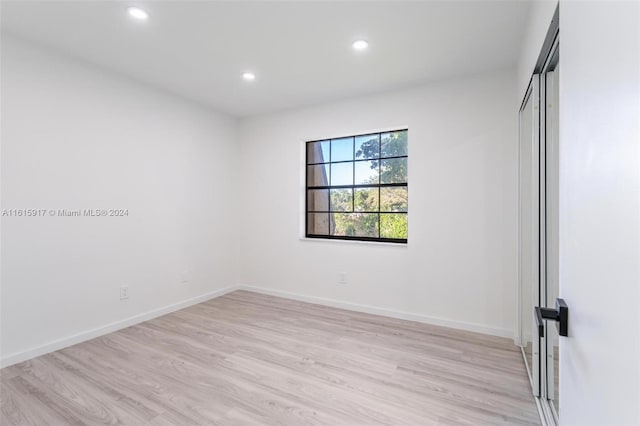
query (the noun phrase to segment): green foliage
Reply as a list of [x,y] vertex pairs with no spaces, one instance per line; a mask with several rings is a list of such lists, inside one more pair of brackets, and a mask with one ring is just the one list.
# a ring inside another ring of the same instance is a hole
[[384,159],[380,160],[380,183],[403,183],[407,182],[407,158],[396,158],[394,159]]
[[406,239],[408,235],[408,231],[407,214],[381,214],[380,221],[380,236],[384,238],[391,238]]
[[371,135],[371,137],[363,141],[364,137],[360,137],[356,138],[356,146],[355,159],[364,159],[379,158],[379,150],[380,146],[379,141],[379,135],[377,134],[375,135]]
[[370,237],[378,237],[378,215],[375,213],[334,213],[333,217],[335,225],[334,235]]
[[[380,167],[380,183],[386,183],[407,182],[407,163],[406,159],[384,159],[384,157],[395,157],[407,155],[407,145],[408,131],[399,131],[397,132],[383,133],[380,140],[376,137],[361,143],[356,152],[356,158],[373,158],[371,165],[372,170]],[[377,159],[379,153],[382,160]]]
[[[407,212],[407,189],[404,187],[380,188],[367,188],[340,190],[331,190],[332,221],[332,235],[406,239],[408,235],[407,215],[403,213],[363,213],[367,212]],[[393,159],[384,157],[398,157],[407,155],[407,131],[382,133],[380,138],[375,134],[369,139],[356,140],[356,159],[371,159],[371,169],[380,171],[380,183],[402,183],[407,182],[407,158],[397,158]],[[377,178],[367,183],[378,184]]]
[[352,211],[352,189],[332,189],[330,195],[331,211]]
[[386,188],[381,188],[380,200],[381,204],[380,210],[384,212],[406,212],[408,203],[407,196],[407,187],[388,187]]
[[355,211],[364,212],[378,212],[378,188],[360,188],[355,190]]

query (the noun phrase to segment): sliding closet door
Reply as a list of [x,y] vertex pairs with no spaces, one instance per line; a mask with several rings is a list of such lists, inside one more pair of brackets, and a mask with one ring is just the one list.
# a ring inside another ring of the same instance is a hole
[[540,343],[533,314],[534,308],[539,302],[539,169],[539,79],[535,74],[520,111],[519,128],[519,242],[520,248],[519,253],[520,337],[530,377],[533,385],[534,393],[539,397],[540,369],[539,363]]
[[520,158],[519,171],[520,209],[519,267],[520,279],[520,335],[524,358],[530,375],[533,393],[537,398],[546,423],[552,425],[559,424],[558,360],[561,355],[559,349],[559,335],[566,336],[568,324],[568,306],[559,296],[559,107],[559,48],[558,9],[554,17],[538,59],[527,94],[520,110],[520,133],[519,138]]
[[[542,282],[544,298],[542,306],[553,309],[559,294],[559,231],[558,227],[559,219],[559,112],[559,92],[558,88],[559,64],[559,50],[556,48],[542,74],[544,115],[544,132],[543,136],[545,154],[543,158],[544,186],[544,221],[545,226],[544,247],[545,268]],[[547,321],[545,325],[545,348],[546,354],[544,366],[546,373],[546,396],[556,422],[558,421],[559,405],[558,365],[560,353],[559,348],[559,335],[556,323]]]
[[[559,50],[555,42],[540,74],[534,74],[529,90],[520,110],[520,160],[519,165],[520,215],[520,259],[520,330],[521,342],[532,385],[534,395],[539,397],[544,414],[549,424],[557,424],[559,408],[558,379],[559,339],[558,326],[551,312],[556,310],[556,301],[559,296],[559,246],[558,242],[559,228],[559,125],[558,102]],[[540,315],[538,322],[535,317],[536,306]]]

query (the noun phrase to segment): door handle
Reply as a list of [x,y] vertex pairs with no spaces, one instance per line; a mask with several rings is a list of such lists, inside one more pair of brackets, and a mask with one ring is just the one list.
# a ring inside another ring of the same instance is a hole
[[556,320],[559,336],[568,336],[568,307],[564,299],[557,298],[555,304],[555,309],[547,308],[535,307],[535,316],[539,337],[544,337],[544,320]]

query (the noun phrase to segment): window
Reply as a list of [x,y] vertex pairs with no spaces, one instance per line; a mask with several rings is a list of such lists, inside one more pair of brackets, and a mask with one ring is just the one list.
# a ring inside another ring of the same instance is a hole
[[310,238],[321,238],[406,243],[408,236],[408,171],[407,129],[386,132],[307,142],[306,147],[306,236]]

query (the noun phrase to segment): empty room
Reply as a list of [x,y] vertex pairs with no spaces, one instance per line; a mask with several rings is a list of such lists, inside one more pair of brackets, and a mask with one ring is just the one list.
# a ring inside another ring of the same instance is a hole
[[634,0],[248,1],[62,1],[0,0],[0,425],[333,425],[503,425],[640,426],[640,2]]

